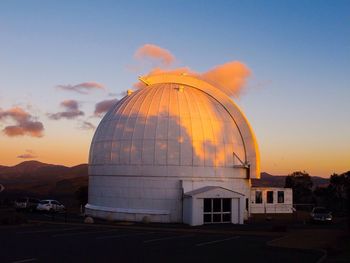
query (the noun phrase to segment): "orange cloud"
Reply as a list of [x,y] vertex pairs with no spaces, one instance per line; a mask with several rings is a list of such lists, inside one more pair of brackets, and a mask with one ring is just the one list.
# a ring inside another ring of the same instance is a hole
[[175,61],[175,57],[171,54],[171,52],[165,49],[153,44],[146,44],[135,51],[134,57],[138,59],[150,59],[158,61],[164,66],[169,66]]
[[48,114],[49,118],[54,120],[58,120],[64,118],[69,119],[73,119],[77,117],[85,115],[84,114],[84,112],[80,110],[79,109],[79,105],[77,101],[75,100],[64,100],[66,101],[62,101],[60,105],[66,109],[65,111],[59,112],[52,114]]
[[43,135],[44,127],[42,123],[33,119],[32,115],[25,111],[19,107],[14,107],[8,110],[0,110],[0,121],[7,119],[12,119],[17,124],[7,126],[3,129],[3,133],[10,137],[27,135],[34,137],[42,137]]
[[22,154],[17,156],[17,158],[26,159],[33,159],[39,157],[35,155],[34,151],[30,150],[26,150],[26,153]]
[[[244,64],[238,61],[233,61],[220,65],[219,65],[208,71],[204,73],[200,73],[193,71],[188,67],[184,67],[168,70],[160,68],[155,68],[150,71],[147,76],[163,74],[183,74],[192,75],[201,78],[206,81],[213,84],[215,87],[219,88],[228,95],[238,97],[241,93],[245,85],[247,79],[251,74],[250,69]],[[136,88],[144,88],[146,84],[139,82],[133,85]]]
[[[169,70],[156,67],[157,68],[153,68],[147,75],[147,76],[163,74],[178,74],[176,75],[182,74],[193,75],[197,75],[199,74],[195,72],[190,69],[191,68],[186,67],[182,67],[173,69],[169,69]],[[138,89],[145,88],[146,86],[146,84],[142,82],[139,81],[139,82],[134,83],[133,86],[134,87]]]
[[106,100],[99,102],[95,105],[95,109],[94,113],[96,116],[100,116],[108,111],[114,104],[118,102],[118,99],[113,99],[109,100]]
[[75,85],[58,85],[56,88],[64,90],[77,92],[81,94],[88,94],[90,91],[95,90],[100,90],[105,89],[103,84],[102,84],[95,82],[86,82]]
[[[250,69],[244,64],[238,61],[232,61],[219,65],[204,73],[200,73],[193,71],[187,67],[182,67],[174,69],[166,69],[157,67],[152,69],[147,75],[170,74],[184,74],[193,75],[213,84],[216,87],[220,89],[229,96],[239,97],[242,92],[248,78],[251,74]],[[162,63],[162,66],[170,66],[175,61],[175,57],[168,50],[152,44],[145,44],[136,51],[134,56],[139,59],[146,58],[158,60]],[[136,88],[143,88],[147,85],[141,82],[138,82],[133,85]]]
[[251,72],[249,68],[241,62],[237,61],[232,61],[227,63],[217,66],[201,75],[203,79],[209,82],[213,82],[213,84],[218,84],[220,89],[228,95],[238,97],[240,94],[246,82],[246,79],[250,76]]

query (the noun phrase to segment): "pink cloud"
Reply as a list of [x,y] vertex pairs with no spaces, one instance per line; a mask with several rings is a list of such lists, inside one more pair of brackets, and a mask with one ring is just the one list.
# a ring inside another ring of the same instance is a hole
[[112,99],[110,100],[106,100],[96,103],[95,108],[94,114],[97,116],[100,116],[105,113],[114,105],[118,102],[118,99]]
[[[207,82],[211,83],[229,96],[239,97],[244,89],[247,80],[251,73],[250,69],[244,64],[238,61],[230,61],[230,62],[217,66],[207,72],[201,73],[196,72],[187,67],[176,68],[168,70],[169,69],[156,68],[152,69],[147,75],[147,76],[163,74],[185,74],[195,76],[201,78]],[[145,84],[141,82],[134,83],[134,88],[144,88]]]
[[83,121],[80,127],[82,130],[93,130],[97,127],[95,125],[90,122],[86,121]]
[[160,62],[162,66],[169,66],[175,61],[175,57],[171,54],[171,52],[165,49],[153,44],[146,44],[141,47],[137,49],[134,55],[135,58],[140,59],[149,59],[153,60],[158,61]]
[[26,159],[33,159],[39,157],[35,155],[34,151],[30,150],[26,150],[26,153],[22,154],[17,156],[17,158]]
[[77,92],[81,94],[87,94],[91,91],[94,90],[101,90],[105,89],[104,85],[96,82],[86,82],[75,85],[58,85],[57,88],[60,89],[64,90]]
[[233,61],[217,66],[210,70],[202,74],[201,75],[203,79],[214,84],[218,84],[219,88],[228,95],[238,97],[241,93],[246,83],[247,78],[251,75],[250,69],[244,64],[238,61]]
[[7,119],[11,119],[16,123],[13,125],[8,125],[2,130],[4,134],[10,137],[18,136],[22,136],[26,135],[34,137],[42,137],[43,135],[44,127],[42,123],[34,119],[31,114],[19,107],[14,107],[8,110],[0,110],[0,121]]
[[64,118],[69,119],[73,119],[84,115],[84,112],[80,110],[79,109],[79,105],[77,101],[75,100],[64,100],[66,101],[62,101],[60,105],[64,108],[65,108],[65,111],[63,111],[51,114],[48,114],[49,118],[54,120],[58,120]]

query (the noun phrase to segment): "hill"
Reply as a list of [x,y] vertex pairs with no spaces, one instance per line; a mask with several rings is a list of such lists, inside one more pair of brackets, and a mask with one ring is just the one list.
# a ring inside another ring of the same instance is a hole
[[[285,183],[286,175],[272,175],[268,173],[264,172],[261,173],[261,178],[259,179],[252,179],[252,185],[256,187],[269,187],[267,186],[274,187],[284,187]],[[329,183],[329,179],[316,176],[312,176],[311,178],[313,183],[314,188],[322,186],[327,186]]]
[[19,196],[31,196],[39,198],[56,198],[62,200],[74,200],[74,194],[77,189],[82,186],[86,186],[88,183],[88,169],[87,164],[83,164],[71,167],[67,167],[62,165],[47,164],[36,161],[26,161],[13,166],[8,167],[6,166],[0,166],[0,183],[6,188],[1,194],[1,198],[15,198]]
[[[60,165],[48,164],[36,161],[26,161],[13,166],[0,166],[0,184],[5,185],[5,190],[1,194],[0,198],[15,198],[19,196],[31,196],[41,198],[56,198],[64,202],[74,204],[75,200],[74,194],[79,187],[88,185],[88,164],[82,164],[71,167]],[[263,172],[261,175],[261,179],[252,179],[252,185],[255,186],[284,187],[286,175],[273,175]],[[320,186],[327,186],[329,182],[329,179],[318,177],[316,176],[311,178],[315,187]]]

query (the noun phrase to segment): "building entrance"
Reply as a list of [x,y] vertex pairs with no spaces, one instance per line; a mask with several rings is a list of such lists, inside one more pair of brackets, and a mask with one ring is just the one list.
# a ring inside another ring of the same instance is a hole
[[232,207],[231,203],[232,199],[230,198],[205,198],[204,201],[203,217],[203,221],[205,224],[212,223],[230,223],[231,221]]

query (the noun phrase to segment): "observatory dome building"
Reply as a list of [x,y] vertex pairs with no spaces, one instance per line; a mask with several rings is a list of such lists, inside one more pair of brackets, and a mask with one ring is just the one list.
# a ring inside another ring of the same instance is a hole
[[91,144],[89,160],[89,201],[86,207],[86,214],[94,217],[118,220],[161,222],[183,222],[192,225],[200,225],[204,223],[222,222],[243,223],[244,217],[248,217],[251,194],[251,178],[260,178],[258,146],[253,132],[243,113],[229,97],[218,88],[196,77],[184,75],[164,74],[141,78],[146,87],[129,94],[115,104],[104,117],[97,128]]

